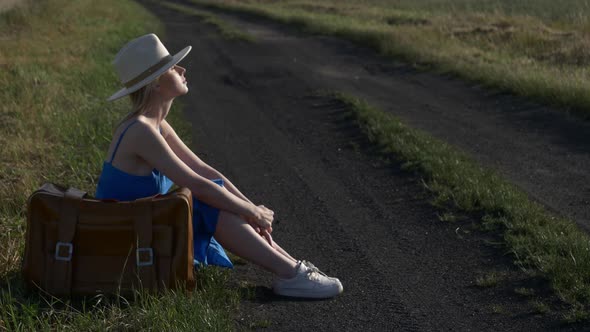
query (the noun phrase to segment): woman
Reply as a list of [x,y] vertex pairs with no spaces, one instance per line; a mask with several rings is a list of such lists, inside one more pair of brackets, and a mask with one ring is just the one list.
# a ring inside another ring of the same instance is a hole
[[296,260],[271,239],[274,212],[263,205],[255,205],[219,172],[198,158],[181,140],[165,119],[175,97],[188,93],[185,69],[177,65],[191,50],[190,45],[172,57],[155,34],[148,34],[131,41],[120,50],[113,63],[121,81],[125,87],[110,97],[109,102],[130,94],[133,110],[117,127],[97,187],[96,198],[103,199],[131,200],[167,192],[173,184],[190,189],[193,195],[194,264],[213,264],[228,267],[234,267],[222,247],[274,273],[273,291],[280,295],[297,297],[324,298],[332,297],[342,292],[342,285],[338,279],[328,277],[309,262]]

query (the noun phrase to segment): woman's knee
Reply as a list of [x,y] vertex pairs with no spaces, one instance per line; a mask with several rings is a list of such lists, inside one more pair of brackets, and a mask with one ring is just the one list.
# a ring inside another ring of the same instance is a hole
[[220,221],[223,220],[240,220],[244,221],[242,217],[231,212],[221,210],[219,213],[219,217],[218,217]]
[[246,220],[242,217],[233,213],[226,211],[220,211],[219,214],[217,227],[227,227],[230,225],[234,226],[238,226],[247,225],[248,224]]

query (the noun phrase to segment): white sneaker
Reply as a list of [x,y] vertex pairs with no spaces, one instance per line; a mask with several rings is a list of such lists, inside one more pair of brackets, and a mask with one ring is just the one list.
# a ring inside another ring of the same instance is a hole
[[300,262],[313,271],[322,275],[329,279],[339,281],[337,278],[327,276],[326,274],[321,271],[312,263],[306,260],[303,260]]
[[307,262],[299,261],[296,267],[296,275],[292,278],[288,279],[276,278],[273,283],[273,290],[275,294],[284,296],[308,298],[328,298],[333,297],[339,294],[343,291],[343,287],[340,281],[336,278],[328,277],[317,269],[313,264],[309,267]]
[[331,279],[337,279],[335,278],[329,277],[324,273],[318,269],[315,265],[310,262],[306,260],[302,260],[301,263],[305,265],[307,267],[313,271],[321,274]]

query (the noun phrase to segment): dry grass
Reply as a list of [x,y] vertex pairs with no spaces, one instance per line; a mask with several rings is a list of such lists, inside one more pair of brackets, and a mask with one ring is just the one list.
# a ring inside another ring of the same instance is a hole
[[[214,269],[199,270],[199,290],[191,294],[187,292],[167,293],[157,297],[139,293],[132,299],[99,297],[78,301],[62,301],[26,290],[20,277],[20,266],[24,243],[26,200],[30,194],[46,181],[75,187],[94,193],[101,165],[111,139],[112,126],[129,110],[126,102],[107,103],[106,98],[120,87],[111,65],[113,56],[126,41],[148,32],[155,32],[161,35],[162,29],[158,21],[140,6],[130,1],[110,0],[97,1],[87,0],[47,0],[0,15],[0,244],[0,331],[67,330],[231,330],[233,322],[228,312],[236,309],[238,292],[225,286],[226,272]],[[180,135],[190,139],[187,125],[175,107],[168,116]]]
[[377,0],[360,2],[349,0],[300,1],[230,0],[217,1],[205,0],[192,0],[196,4],[259,15],[299,26],[305,30],[343,37],[374,48],[384,54],[440,72],[451,72],[470,80],[561,106],[586,118],[590,116],[590,72],[587,66],[590,62],[590,6],[588,1],[567,1],[568,5],[546,0],[510,2],[506,0],[498,0],[482,2],[474,0],[446,1],[415,1],[405,0],[395,1]]
[[[90,127],[108,126],[109,116],[101,123],[97,113],[92,119],[85,119],[83,113],[88,111],[90,102],[97,106],[101,96],[92,93],[103,93],[108,84],[103,76],[96,82],[99,64],[91,60],[97,51],[95,42],[101,34],[113,34],[117,26],[105,21],[106,25],[96,31],[92,30],[92,18],[110,17],[114,20],[124,20],[124,14],[109,6],[90,9],[87,0],[68,4],[64,1],[50,1],[30,7],[26,7],[4,15],[0,20],[0,64],[4,74],[0,76],[0,145],[2,158],[0,162],[0,226],[4,230],[0,236],[0,241],[6,244],[0,252],[0,265],[5,272],[17,268],[14,263],[22,248],[23,223],[26,197],[44,181],[55,181],[80,186],[90,191],[99,163],[94,168],[84,169],[83,181],[79,181],[81,165],[70,164],[67,159],[75,155],[83,155],[105,144],[95,137],[78,150],[75,146],[63,144],[74,142]],[[97,13],[89,19],[90,23],[79,30],[80,22],[70,19],[88,11],[93,10]],[[95,82],[104,89],[93,91],[92,86]],[[77,127],[72,127],[73,122],[77,122]],[[55,15],[59,10],[63,14]]]
[[[426,186],[435,196],[434,204],[444,209],[448,206],[469,213],[475,213],[482,216],[482,223],[502,236],[504,246],[511,254],[515,264],[528,274],[534,274],[547,279],[552,289],[571,308],[565,320],[572,322],[590,319],[590,252],[589,248],[590,237],[576,226],[572,221],[555,217],[538,204],[529,200],[528,196],[519,189],[508,183],[492,171],[482,168],[461,152],[421,131],[407,127],[396,118],[391,115],[373,108],[365,102],[350,96],[337,93],[331,96],[350,108],[357,120],[360,128],[371,141],[378,145],[386,156],[393,155],[408,165],[410,169],[417,171],[424,177]],[[505,277],[500,273],[495,272],[478,277],[474,283],[480,287],[493,287]],[[531,290],[520,289],[521,294],[533,294]]]
[[158,1],[157,3],[162,6],[170,9],[175,10],[200,19],[203,23],[211,25],[216,28],[216,29],[221,36],[229,40],[239,40],[249,42],[254,42],[254,37],[246,33],[235,28],[211,13],[204,11],[195,9],[192,7],[187,6],[165,1]]

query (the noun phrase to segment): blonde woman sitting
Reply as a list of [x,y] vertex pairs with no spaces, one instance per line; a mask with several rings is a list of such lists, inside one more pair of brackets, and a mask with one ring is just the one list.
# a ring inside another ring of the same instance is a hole
[[186,69],[177,65],[192,49],[189,45],[172,57],[155,34],[148,34],[128,42],[117,54],[113,63],[120,79],[125,87],[110,97],[110,101],[129,95],[133,106],[132,112],[118,124],[101,173],[95,196],[100,199],[115,199],[125,201],[167,192],[173,184],[190,189],[193,195],[193,212],[194,252],[195,264],[211,264],[232,268],[232,264],[223,248],[274,273],[273,290],[277,295],[312,298],[326,298],[335,296],[342,292],[342,285],[338,279],[328,277],[308,262],[295,259],[273,241],[271,235],[274,212],[263,205],[255,205],[224,176],[199,158],[184,144],[166,120],[174,98],[188,93]]

